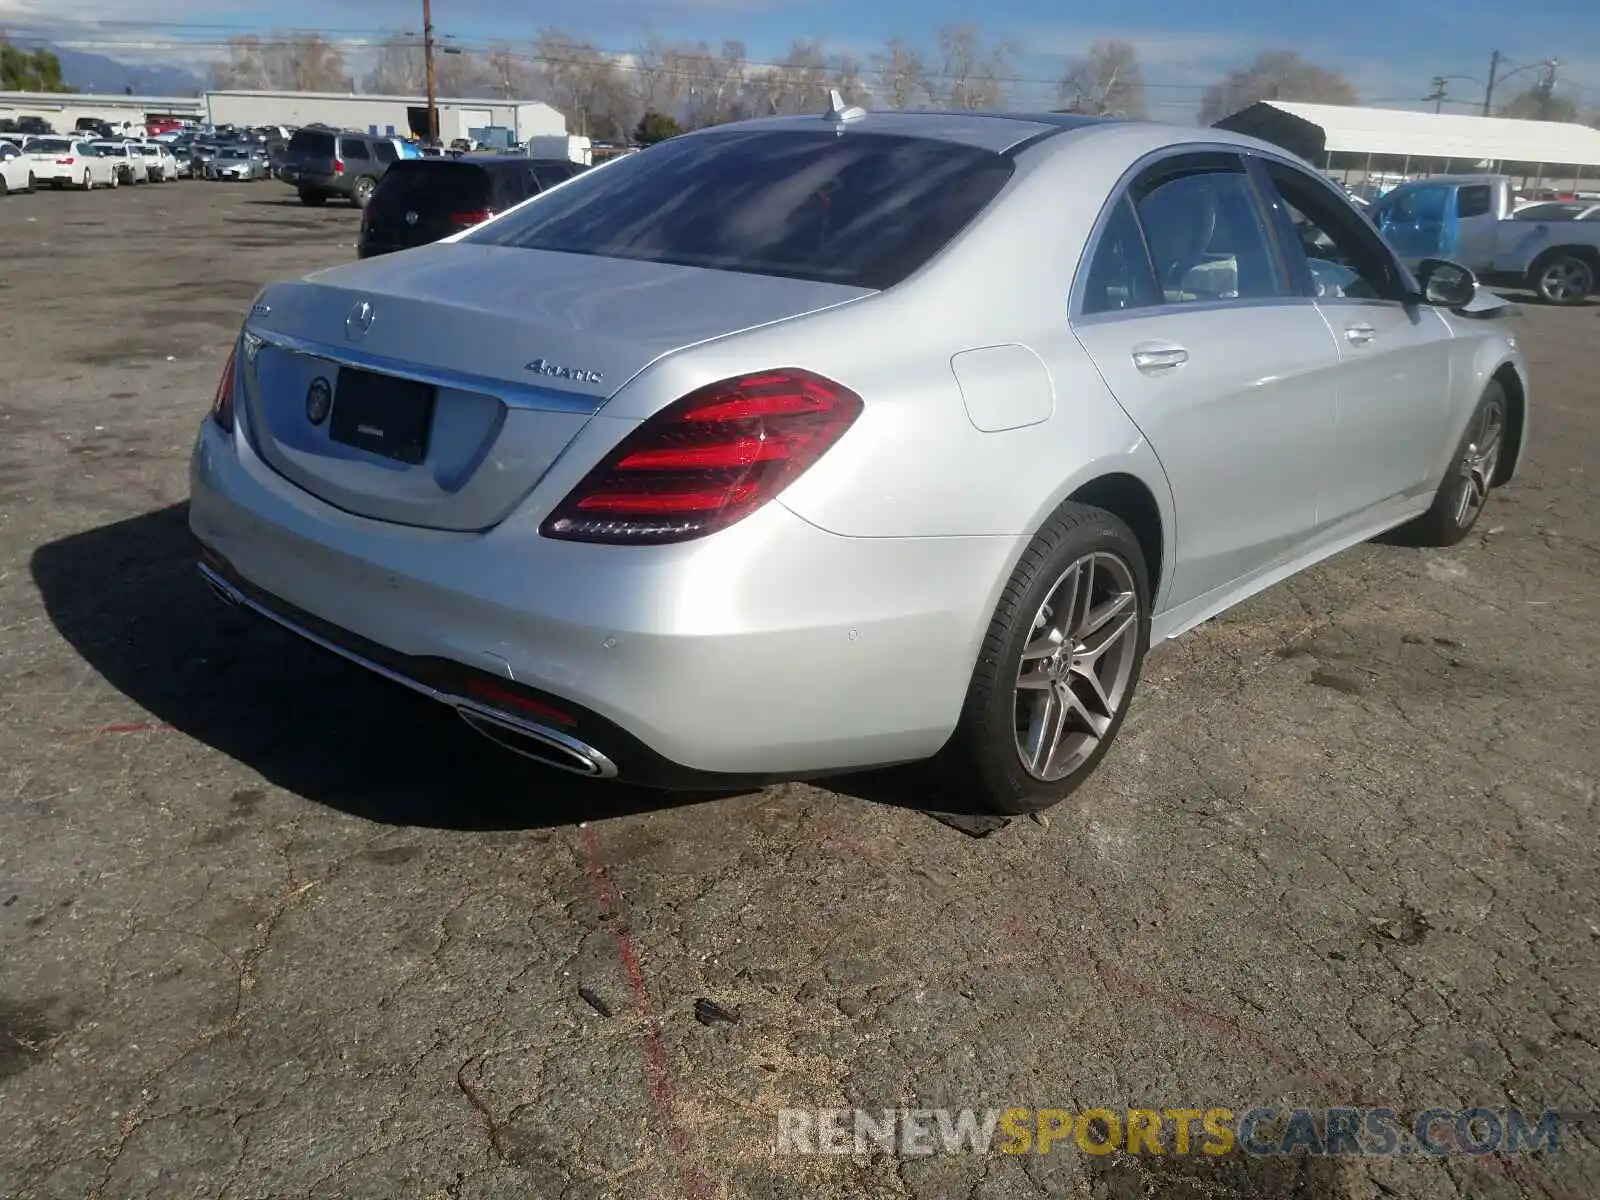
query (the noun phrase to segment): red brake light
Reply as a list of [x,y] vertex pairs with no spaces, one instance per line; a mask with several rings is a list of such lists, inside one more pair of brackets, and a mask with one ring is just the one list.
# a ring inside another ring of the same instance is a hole
[[572,491],[544,523],[540,532],[551,538],[613,544],[654,544],[690,540],[734,524],[773,498],[838,441],[863,410],[860,397],[836,383],[800,369],[785,369],[721,381],[685,396],[638,427]]
[[493,213],[488,209],[461,211],[452,213],[450,219],[452,223],[461,226],[471,226],[489,220]]
[[64,158],[59,158],[56,160],[56,165],[72,165],[76,162],[74,157],[69,156]]
[[222,429],[232,432],[234,424],[233,412],[237,345],[230,351],[217,386],[211,410],[211,417]]
[[344,173],[345,166],[344,162],[339,159],[335,159],[333,165],[333,171],[336,175]]

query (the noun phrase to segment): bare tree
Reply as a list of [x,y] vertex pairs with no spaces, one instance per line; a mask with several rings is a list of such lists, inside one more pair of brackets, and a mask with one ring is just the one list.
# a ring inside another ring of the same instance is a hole
[[1199,114],[1200,124],[1207,125],[1260,101],[1276,99],[1340,105],[1356,104],[1355,89],[1341,73],[1305,61],[1294,50],[1267,50],[1206,89],[1202,97]]
[[509,100],[532,96],[536,87],[535,74],[525,56],[518,55],[508,43],[498,42],[491,45],[483,61],[483,72],[488,82],[502,98]]
[[937,39],[942,61],[940,77],[944,85],[941,99],[945,108],[968,111],[998,107],[1010,92],[1010,69],[1018,48],[1004,41],[985,47],[980,30],[971,24],[947,25],[939,30]]
[[1086,55],[1070,63],[1058,86],[1060,102],[1075,112],[1143,119],[1148,113],[1136,47],[1127,41],[1112,40],[1096,42]]
[[353,86],[343,50],[321,35],[314,33],[296,33],[263,37],[248,35],[230,38],[223,58],[212,71],[213,81],[218,88],[263,89],[298,91],[348,91]]
[[652,33],[633,55],[635,84],[638,100],[643,109],[660,114],[673,114],[677,112],[688,87],[684,59],[694,50],[666,42]]
[[1557,94],[1551,85],[1540,83],[1526,89],[1498,108],[1497,115],[1510,118],[1562,122],[1577,122],[1580,118],[1578,106],[1571,99]]
[[871,91],[863,79],[863,66],[859,59],[849,54],[838,54],[830,59],[828,85],[838,91],[847,105],[865,105],[871,98]]
[[897,36],[889,41],[882,52],[872,56],[875,89],[890,109],[901,111],[935,100],[934,89],[930,80],[928,64],[922,53],[904,39]]
[[594,43],[578,39],[559,29],[545,29],[539,34],[533,45],[534,73],[541,96],[563,112],[577,133],[613,138],[618,137],[637,120],[637,98],[616,59],[602,52]]
[[413,96],[425,92],[426,84],[423,49],[419,39],[396,33],[379,44],[372,68],[363,79],[363,87],[370,93]]

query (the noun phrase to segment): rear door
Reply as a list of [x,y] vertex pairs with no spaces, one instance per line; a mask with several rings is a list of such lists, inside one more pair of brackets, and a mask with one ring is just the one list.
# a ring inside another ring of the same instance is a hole
[[1449,409],[1449,326],[1432,307],[1408,301],[1410,286],[1393,254],[1336,191],[1314,175],[1283,161],[1261,160],[1263,186],[1270,189],[1298,291],[1314,299],[1338,346],[1337,426],[1322,487],[1322,515],[1325,520],[1344,520],[1425,487]]
[[1305,543],[1319,523],[1318,494],[1334,433],[1338,349],[1311,299],[1295,294],[1254,183],[1237,153],[1190,151],[1158,158],[1135,178],[1105,218],[1073,304],[1073,329],[1114,395],[1148,440],[1168,476],[1178,517],[1169,605],[1183,604],[1261,570]]

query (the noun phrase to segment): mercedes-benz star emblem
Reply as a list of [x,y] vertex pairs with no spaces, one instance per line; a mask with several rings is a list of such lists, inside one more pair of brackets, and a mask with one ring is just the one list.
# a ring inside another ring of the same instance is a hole
[[328,379],[319,376],[312,381],[306,394],[305,407],[307,419],[314,425],[320,425],[329,415],[332,399],[332,391]]
[[419,215],[414,209],[406,212],[404,218],[408,226],[413,226],[417,224],[419,219]]
[[362,301],[352,308],[346,319],[345,330],[347,338],[353,340],[363,337],[371,328],[374,318],[374,308],[368,301]]

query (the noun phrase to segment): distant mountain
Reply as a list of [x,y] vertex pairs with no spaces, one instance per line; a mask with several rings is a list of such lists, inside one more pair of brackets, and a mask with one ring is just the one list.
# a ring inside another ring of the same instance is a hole
[[146,96],[175,96],[198,95],[206,85],[200,77],[180,67],[168,64],[132,64],[103,55],[49,45],[48,49],[59,57],[65,83],[85,93],[124,94],[131,89],[131,94]]

